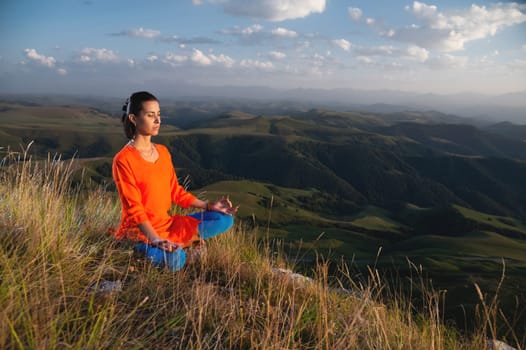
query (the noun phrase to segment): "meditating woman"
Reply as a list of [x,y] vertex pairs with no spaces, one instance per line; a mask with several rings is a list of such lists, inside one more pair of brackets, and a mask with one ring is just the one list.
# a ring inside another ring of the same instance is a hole
[[[128,239],[136,242],[135,250],[148,258],[154,266],[165,266],[175,272],[184,266],[186,259],[185,250],[204,243],[202,240],[219,234],[229,229],[233,224],[233,215],[237,210],[227,198],[211,202],[200,200],[186,190],[179,184],[169,151],[165,146],[152,143],[151,138],[158,135],[161,122],[160,108],[158,99],[147,91],[133,93],[123,107],[122,121],[125,133],[129,141],[115,156],[113,160],[112,173],[119,195],[122,206],[122,216],[120,225],[115,234],[118,239]],[[188,215],[169,215],[173,203],[183,208],[192,207],[205,210]]]

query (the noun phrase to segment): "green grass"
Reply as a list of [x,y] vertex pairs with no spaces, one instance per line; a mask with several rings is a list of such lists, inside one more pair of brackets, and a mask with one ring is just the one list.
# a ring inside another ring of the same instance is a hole
[[408,239],[392,248],[399,253],[403,252],[408,255],[442,257],[473,258],[478,257],[482,259],[498,259],[502,258],[513,259],[521,262],[526,263],[526,255],[524,254],[526,247],[526,241],[509,238],[493,232],[475,231],[458,237],[436,236],[419,236]]
[[514,231],[522,234],[526,236],[526,227],[523,223],[518,220],[513,218],[494,215],[483,213],[457,205],[453,207],[458,210],[463,216],[476,222],[482,223],[486,225],[491,226],[497,229],[502,229]]
[[382,231],[387,232],[400,233],[400,229],[403,228],[403,225],[390,218],[391,215],[387,211],[377,207],[369,206],[364,209],[364,210],[357,214],[352,217],[351,222],[352,224],[370,230]]

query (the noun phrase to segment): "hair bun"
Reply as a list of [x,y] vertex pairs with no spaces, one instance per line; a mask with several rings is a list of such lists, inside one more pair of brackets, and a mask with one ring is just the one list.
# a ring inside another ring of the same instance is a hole
[[122,111],[126,112],[128,110],[129,100],[128,98],[122,108]]

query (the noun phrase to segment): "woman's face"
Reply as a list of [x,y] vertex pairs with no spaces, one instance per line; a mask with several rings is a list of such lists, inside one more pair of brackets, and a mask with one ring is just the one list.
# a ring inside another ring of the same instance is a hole
[[135,124],[136,128],[136,135],[152,136],[156,136],[159,131],[161,120],[160,107],[158,101],[146,101],[142,103],[142,108],[138,115],[130,114],[129,117],[131,121]]

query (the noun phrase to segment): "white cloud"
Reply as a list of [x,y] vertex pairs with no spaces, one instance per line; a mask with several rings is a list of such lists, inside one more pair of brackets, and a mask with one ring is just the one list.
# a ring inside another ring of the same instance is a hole
[[332,40],[331,43],[336,46],[341,48],[343,50],[348,52],[349,51],[350,51],[352,44],[348,41],[344,39],[334,39],[336,40]]
[[209,67],[214,66],[219,66],[227,68],[231,68],[235,65],[236,61],[228,55],[222,54],[204,53],[203,51],[194,48],[191,53],[185,54],[178,54],[171,52],[166,53],[161,60],[157,55],[150,55],[147,59],[150,63],[154,63],[160,60],[160,61],[173,67],[188,66],[189,68],[189,64],[197,66]]
[[[167,53],[162,61],[173,66],[176,66],[181,64],[189,60],[188,56],[173,54],[175,53]],[[157,56],[151,56],[147,59],[151,62],[153,62],[157,60]]]
[[229,68],[233,66],[235,62],[235,60],[228,56],[223,54],[217,55],[219,56],[211,54],[209,57],[213,62],[218,63],[228,68]]
[[58,74],[62,76],[68,75],[66,74],[68,73],[66,69],[62,68],[58,68],[57,71]]
[[125,36],[134,38],[153,39],[160,37],[161,33],[160,31],[151,29],[145,29],[141,27],[139,27],[139,28],[121,31],[121,32],[111,34],[109,35],[116,36]]
[[521,11],[521,7],[516,3],[496,3],[489,7],[473,4],[469,9],[448,13],[441,13],[437,6],[414,1],[413,7],[406,7],[421,23],[421,25],[414,25],[399,29],[391,37],[398,40],[412,43],[427,49],[434,48],[447,52],[462,50],[467,42],[477,40],[496,35],[496,33],[504,28],[526,22],[526,15]]
[[254,24],[254,25],[248,27],[242,28],[238,26],[236,26],[232,28],[226,29],[222,29],[220,32],[223,34],[235,35],[244,36],[250,36],[256,34],[260,32],[264,29],[264,27],[258,24]]
[[282,52],[276,51],[270,51],[268,55],[269,57],[275,60],[280,60],[285,58],[286,56],[286,54]]
[[222,4],[226,12],[238,16],[243,16],[273,21],[281,21],[291,19],[302,18],[314,13],[321,13],[325,10],[326,0],[267,0],[263,1],[257,0],[227,0],[217,1],[211,1]]
[[180,63],[189,60],[195,64],[202,66],[210,66],[216,64],[229,68],[235,64],[235,60],[228,56],[223,54],[217,55],[211,54],[207,55],[201,51],[197,49],[193,49],[192,55],[188,58],[185,56],[173,56],[171,60]]
[[192,3],[195,5],[202,5],[203,3],[203,1],[201,0],[192,0]]
[[361,63],[369,64],[373,63],[373,61],[370,57],[364,56],[358,56],[357,55],[356,60]]
[[259,32],[263,30],[263,26],[259,25],[260,24],[256,24],[249,27],[243,29],[242,28],[240,33],[243,35],[251,35]]
[[272,34],[276,36],[291,38],[294,38],[298,36],[297,32],[283,28],[279,27],[279,28],[272,30]]
[[114,62],[118,62],[119,60],[118,56],[111,50],[103,48],[99,49],[93,48],[85,48],[81,50],[81,51],[79,56],[77,60],[83,63],[100,62],[109,63]]
[[56,63],[56,59],[54,57],[50,56],[46,56],[39,53],[34,49],[30,48],[32,49],[25,49],[24,51],[27,58],[32,61],[49,68],[53,68],[54,67]]
[[361,9],[357,8],[349,7],[348,10],[349,17],[354,21],[358,21],[361,19],[362,15],[363,14]]
[[359,47],[355,48],[356,53],[361,56],[390,56],[394,54],[396,50],[396,48],[390,45],[383,45],[381,46],[363,47]]
[[240,61],[240,66],[244,68],[265,70],[266,71],[272,70],[274,67],[273,63],[269,61],[261,61],[249,59],[244,59]]
[[160,58],[156,55],[151,55],[147,57],[146,60],[150,62],[154,62],[158,60]]
[[191,61],[199,65],[207,66],[208,65],[212,64],[212,60],[208,57],[201,51],[197,49],[194,49],[191,57]]
[[525,44],[521,46],[521,50],[525,52],[526,52],[526,44]]
[[140,28],[128,30],[128,36],[140,38],[153,39],[159,37],[161,33],[160,31],[151,29],[145,29],[141,27]]
[[375,23],[375,19],[373,18],[367,18],[366,21],[367,24],[370,25],[374,25]]
[[427,49],[412,45],[407,49],[407,53],[409,57],[414,58],[420,62],[424,62],[428,60],[429,56],[429,52]]

